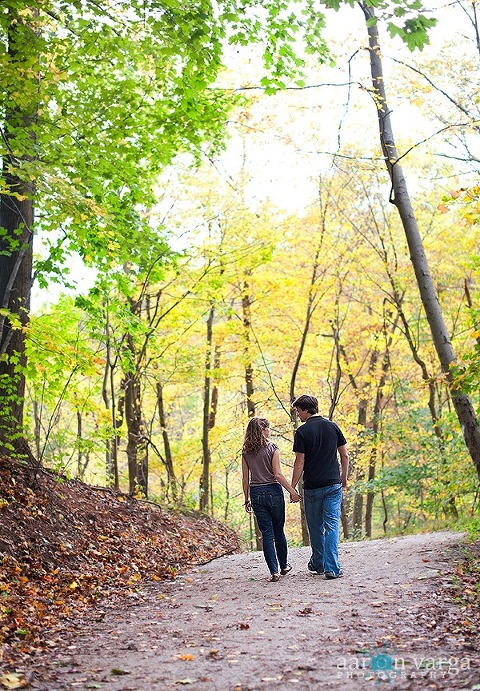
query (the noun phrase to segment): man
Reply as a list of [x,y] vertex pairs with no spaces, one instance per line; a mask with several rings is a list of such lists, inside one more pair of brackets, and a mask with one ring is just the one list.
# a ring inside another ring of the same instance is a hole
[[[303,424],[295,432],[293,450],[296,454],[291,484],[295,489],[303,472],[303,487],[304,509],[311,542],[312,554],[307,569],[316,574],[325,574],[326,579],[334,579],[343,575],[338,558],[339,528],[342,497],[342,487],[347,488],[348,457],[345,437],[339,427],[334,423],[318,414],[318,401],[314,396],[302,395],[293,402],[292,406]],[[339,467],[337,450],[340,456],[341,472]]]

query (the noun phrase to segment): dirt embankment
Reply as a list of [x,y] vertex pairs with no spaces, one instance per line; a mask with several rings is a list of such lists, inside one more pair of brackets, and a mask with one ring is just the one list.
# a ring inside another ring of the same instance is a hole
[[99,601],[127,598],[145,581],[162,581],[174,578],[180,568],[207,562],[216,557],[238,551],[239,541],[235,533],[224,525],[198,513],[161,510],[157,505],[137,500],[115,491],[92,487],[78,481],[70,480],[41,469],[37,471],[6,458],[0,458],[0,686],[2,689],[2,673],[26,664],[29,656],[44,649],[55,633],[68,627],[68,621],[83,611],[87,616]]

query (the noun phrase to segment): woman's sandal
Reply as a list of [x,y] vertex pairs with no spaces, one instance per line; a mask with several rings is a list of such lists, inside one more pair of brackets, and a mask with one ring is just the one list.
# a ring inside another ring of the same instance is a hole
[[270,579],[271,582],[278,582],[280,579],[280,574],[276,573],[273,573]]
[[282,575],[286,575],[288,573],[292,570],[292,566],[289,564],[288,563],[285,567],[280,570],[280,574]]

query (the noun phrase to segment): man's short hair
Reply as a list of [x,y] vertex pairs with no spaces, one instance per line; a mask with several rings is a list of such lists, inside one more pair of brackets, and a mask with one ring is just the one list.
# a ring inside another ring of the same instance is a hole
[[318,401],[315,397],[307,395],[302,395],[294,400],[291,407],[302,409],[300,410],[306,411],[312,415],[318,414]]

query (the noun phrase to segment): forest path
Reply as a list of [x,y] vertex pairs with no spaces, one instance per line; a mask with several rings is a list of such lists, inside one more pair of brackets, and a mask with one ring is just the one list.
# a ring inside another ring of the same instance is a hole
[[47,654],[36,660],[31,688],[48,690],[101,689],[112,691],[164,691],[186,687],[196,691],[309,691],[317,689],[364,689],[386,683],[393,689],[446,689],[471,688],[480,681],[479,652],[471,649],[455,623],[466,617],[450,598],[443,595],[463,538],[460,533],[443,532],[342,544],[339,553],[346,576],[331,582],[306,570],[310,548],[291,548],[289,558],[294,569],[277,583],[270,583],[262,553],[247,553],[225,557],[182,574],[173,582],[148,585],[138,596],[128,597],[119,605],[99,606]]

